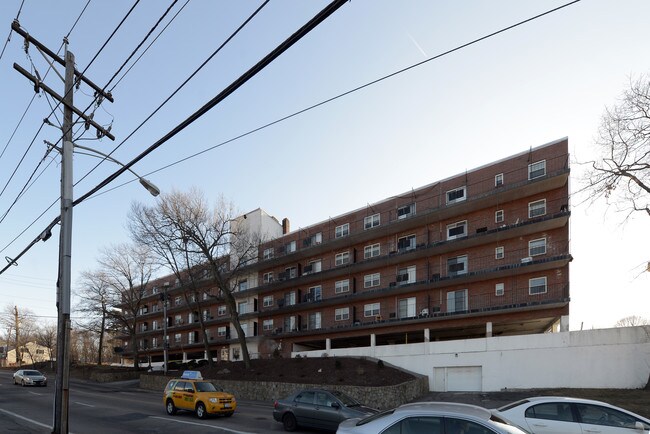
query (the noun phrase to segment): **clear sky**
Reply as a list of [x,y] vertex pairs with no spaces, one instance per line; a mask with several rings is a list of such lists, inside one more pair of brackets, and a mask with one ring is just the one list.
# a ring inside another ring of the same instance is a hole
[[[593,142],[604,107],[614,104],[633,76],[650,72],[647,30],[650,4],[647,0],[587,0],[432,61],[166,169],[161,168],[305,108],[563,4],[559,1],[422,1],[352,0],[222,103],[134,167],[164,191],[199,186],[211,200],[223,194],[245,212],[260,207],[280,219],[289,217],[293,230],[567,136],[572,159],[572,189],[576,191],[581,168],[576,162],[594,158]],[[43,140],[57,142],[61,130],[47,125],[37,134],[44,117],[58,124],[45,95],[37,96],[16,130],[34,92],[32,84],[12,68],[13,62],[44,77],[48,64],[32,45],[27,58],[21,37],[13,32],[0,61],[0,202],[0,257],[15,257],[59,213],[60,158],[52,153],[39,167],[46,150]],[[622,225],[623,217],[599,205],[587,206],[572,198],[570,329],[611,327],[620,318],[636,314],[650,319],[650,273],[642,273],[650,257],[650,219],[640,214]],[[115,103],[104,103],[95,113],[96,122],[111,124],[116,143],[107,139],[77,141],[107,154],[170,95],[262,2],[191,0],[152,46],[112,91]],[[325,6],[325,1],[273,0],[161,110],[113,154],[122,163],[132,159],[218,93]],[[103,87],[173,1],[142,0],[100,54],[91,61],[134,2],[92,0],[69,37],[69,48],[76,56],[77,69]],[[126,241],[125,218],[133,200],[149,204],[155,200],[135,182],[85,201],[74,209],[72,260],[73,287],[80,271],[94,269],[100,248]],[[0,276],[0,306],[28,307],[45,321],[54,321],[58,251],[58,227],[49,241],[37,244],[12,268]],[[55,52],[88,0],[24,1],[19,20],[24,29]],[[75,155],[75,198],[85,193],[119,167],[107,162],[81,180],[100,160],[84,155]],[[0,1],[0,39],[3,47],[22,0]],[[75,105],[83,109],[90,104],[92,91],[84,85],[75,94]],[[43,81],[62,94],[63,81],[51,71]],[[5,214],[38,166],[29,188]],[[181,9],[186,0],[177,2],[162,25]],[[127,172],[114,185],[134,179]]]

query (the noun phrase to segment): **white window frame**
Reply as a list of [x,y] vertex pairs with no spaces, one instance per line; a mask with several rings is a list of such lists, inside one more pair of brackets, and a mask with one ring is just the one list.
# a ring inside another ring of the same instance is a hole
[[174,340],[176,343],[180,343],[182,340],[182,334],[180,333],[176,333],[174,336]]
[[[536,179],[542,177],[546,175],[546,160],[542,160],[535,162],[528,165],[528,180]],[[535,172],[541,172],[542,172],[538,174]]]
[[400,219],[408,218],[409,217],[416,214],[416,203],[414,202],[409,204],[401,206],[397,208],[397,218]]
[[376,227],[380,225],[380,213],[376,213],[376,214],[370,216],[366,216],[364,219],[364,230],[370,229]]
[[[416,234],[408,234],[410,235],[399,237],[397,240],[397,248],[398,252],[404,252],[416,249],[417,245],[417,239]],[[399,248],[402,240],[409,240],[408,247]]]
[[[399,299],[397,309],[398,318],[402,319],[403,318],[411,318],[417,316],[416,309],[416,297],[409,297],[407,298]],[[402,304],[406,304],[405,308],[404,310]],[[402,311],[405,310],[405,312]]]
[[310,330],[314,330],[321,329],[322,327],[322,316],[321,312],[313,312],[308,314],[307,319],[307,328]]
[[263,251],[263,258],[264,260],[268,260],[274,258],[274,248],[272,247],[270,248],[268,248]]
[[373,273],[364,276],[364,288],[368,288],[380,286],[381,278],[380,273]]
[[380,304],[381,303],[377,302],[375,303],[371,303],[364,305],[364,317],[376,317],[380,315]]
[[227,312],[227,307],[224,305],[220,305],[219,307],[218,305],[217,315],[220,316],[225,316]]
[[273,272],[268,272],[263,274],[263,283],[268,284],[272,282],[273,280]]
[[[447,240],[451,240],[467,236],[468,228],[467,220],[463,220],[465,221],[461,221],[450,224],[446,226]],[[461,226],[463,229],[462,233],[454,235],[450,235],[450,231],[454,229],[460,228]]]
[[495,248],[495,259],[499,260],[500,259],[504,259],[505,253],[504,247],[503,246],[499,246]]
[[182,297],[180,296],[176,296],[174,300],[174,305],[177,306],[181,305],[182,303]]
[[310,287],[307,292],[307,295],[309,295],[311,299],[311,301],[318,301],[322,300],[322,286],[320,285],[317,285]]
[[[462,312],[468,310],[468,291],[469,290],[465,289],[458,290],[452,291],[447,292],[447,312],[453,313],[456,312]],[[464,301],[462,309],[456,309],[457,302],[456,300],[457,296],[455,295],[462,293],[462,299],[459,301]],[[453,300],[453,306],[452,302]]]
[[498,187],[504,184],[504,174],[502,173],[500,173],[495,175],[495,187]]
[[271,295],[267,296],[264,296],[263,299],[263,307],[272,307],[274,304],[274,297]]
[[191,331],[189,332],[188,333],[188,344],[194,344],[195,342],[194,338],[195,334],[194,333],[196,332]]
[[[397,283],[399,285],[404,285],[414,283],[416,282],[416,266],[412,265],[398,270],[396,277]],[[406,279],[401,278],[398,276],[406,276]]]
[[528,245],[529,249],[529,256],[537,256],[546,254],[546,237],[529,241]]
[[227,334],[227,327],[225,326],[219,326],[217,330],[217,336],[221,337],[225,337]]
[[267,319],[263,320],[263,330],[268,331],[273,330],[274,326],[273,328],[274,322],[273,324],[273,319]]
[[546,199],[542,199],[528,203],[528,218],[534,218],[546,215]]
[[286,293],[285,293],[283,298],[285,307],[286,306],[292,306],[296,304],[296,291],[291,291]]
[[[468,273],[468,255],[461,255],[456,257],[450,258],[447,259],[447,272],[448,276],[454,276],[463,275]],[[449,268],[451,259],[452,260],[456,260],[456,264],[460,263],[464,263],[463,271],[460,272],[452,271]]]
[[348,251],[344,251],[346,252],[341,252],[336,254],[335,257],[335,266],[339,266],[347,264],[350,262],[350,252]]
[[292,253],[296,251],[296,241],[294,240],[292,241],[291,241],[285,245],[285,253]]
[[364,247],[364,259],[369,259],[375,257],[380,256],[381,252],[380,243],[374,243],[376,244],[369,245]]
[[339,294],[347,292],[351,291],[350,290],[350,282],[349,278],[344,280],[336,281],[335,284],[335,294]]
[[503,296],[505,292],[505,287],[504,283],[496,283],[495,286],[495,296]]
[[[467,191],[466,186],[462,186],[448,191],[446,193],[446,203],[447,205],[463,201],[465,201],[467,197]],[[462,196],[457,198],[451,199],[450,198],[450,193],[455,193],[459,192],[462,191]]]
[[[542,276],[529,279],[529,295],[535,295],[547,293],[548,289],[547,282],[547,276]],[[543,291],[539,289],[543,287]]]
[[335,310],[335,321],[344,321],[349,320],[350,316],[350,312],[349,314],[350,308],[348,307],[344,307],[346,308],[339,308]]
[[505,221],[505,214],[504,210],[497,210],[495,213],[495,223],[501,223]]
[[349,235],[349,223],[345,223],[343,224],[335,227],[335,238],[339,238],[344,237]]

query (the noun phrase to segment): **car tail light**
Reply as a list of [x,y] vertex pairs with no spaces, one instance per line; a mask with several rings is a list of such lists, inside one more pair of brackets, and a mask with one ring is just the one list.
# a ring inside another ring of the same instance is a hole
[[274,408],[277,408],[279,404],[277,400],[275,401],[274,402]]

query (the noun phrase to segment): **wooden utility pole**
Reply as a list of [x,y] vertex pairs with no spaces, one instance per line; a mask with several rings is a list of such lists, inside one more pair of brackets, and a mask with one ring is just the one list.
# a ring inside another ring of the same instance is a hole
[[20,354],[19,341],[19,323],[18,310],[16,305],[14,309],[15,325],[15,347],[16,361],[19,367],[21,367],[22,363],[22,355]]
[[61,152],[61,206],[59,256],[59,269],[57,283],[57,308],[58,312],[57,331],[57,353],[55,397],[52,434],[68,434],[69,394],[70,327],[71,268],[72,222],[73,200],[73,144],[72,139],[73,113],[84,119],[87,125],[91,125],[98,130],[98,136],[105,136],[114,140],[112,135],[73,105],[74,88],[81,80],[95,90],[97,96],[113,101],[112,96],[87,79],[74,68],[74,54],[66,49],[65,60],[61,58],[20,28],[19,22],[13,21],[12,29],[24,37],[27,42],[36,46],[43,55],[50,57],[56,62],[65,67],[65,91],[63,96],[59,95],[23,68],[14,63],[14,69],[33,82],[36,90],[42,89],[64,106],[64,112],[62,130],[62,146],[55,148]]

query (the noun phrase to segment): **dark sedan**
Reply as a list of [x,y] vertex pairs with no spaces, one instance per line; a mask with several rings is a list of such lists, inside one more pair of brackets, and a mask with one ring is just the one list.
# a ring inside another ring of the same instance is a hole
[[378,413],[378,410],[364,406],[353,398],[339,391],[319,389],[308,389],[297,392],[286,398],[275,401],[274,405],[273,416],[275,420],[282,423],[286,431],[294,431],[298,426],[335,431],[341,421],[356,417],[363,417]]
[[16,371],[13,375],[14,384],[19,384],[23,386],[47,386],[47,378],[40,371],[34,370],[25,369]]

